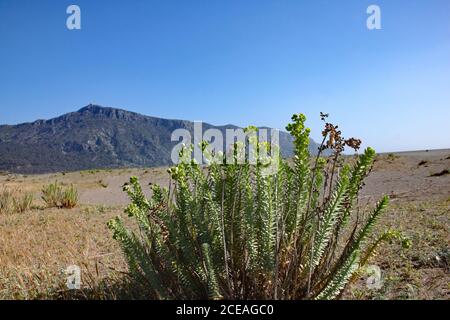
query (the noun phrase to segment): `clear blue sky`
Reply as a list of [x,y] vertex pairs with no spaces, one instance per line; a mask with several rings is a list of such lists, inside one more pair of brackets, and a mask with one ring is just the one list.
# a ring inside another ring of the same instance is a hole
[[[339,1],[263,0],[116,1],[46,0],[0,0],[0,124],[13,124],[49,118],[78,109],[90,103],[123,108],[153,116],[204,121],[215,124],[262,125],[284,128],[293,113],[302,112],[307,115],[315,140],[320,137],[319,111],[331,112],[332,120],[340,124],[346,136],[358,136],[378,151],[391,151],[450,147],[450,1],[446,0],[343,0]],[[366,27],[366,8],[371,4],[378,4],[382,11],[382,30],[369,31]],[[82,29],[73,31],[66,30],[66,7],[74,3],[81,7]]]

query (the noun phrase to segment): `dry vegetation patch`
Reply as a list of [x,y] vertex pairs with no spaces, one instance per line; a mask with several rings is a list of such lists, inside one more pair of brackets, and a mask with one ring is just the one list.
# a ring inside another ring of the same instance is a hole
[[106,222],[114,216],[121,213],[121,209],[98,210],[94,207],[84,207],[72,210],[51,208],[43,210],[34,210],[25,214],[0,215],[0,299],[27,299],[56,297],[66,290],[65,285],[66,277],[63,272],[69,265],[79,265],[82,270],[82,281],[84,290],[95,288],[107,278],[112,276],[112,270],[124,270],[124,264],[116,243],[110,240],[110,233],[106,226]]

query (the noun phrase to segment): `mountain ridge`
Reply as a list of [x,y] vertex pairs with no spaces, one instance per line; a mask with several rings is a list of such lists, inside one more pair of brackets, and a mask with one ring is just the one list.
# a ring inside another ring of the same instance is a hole
[[[188,130],[192,135],[195,122],[184,120],[159,118],[117,108],[106,107],[94,104],[90,104],[74,112],[70,112],[47,120],[40,119],[35,121],[13,125],[0,125],[0,170],[16,173],[31,174],[106,168],[139,167],[150,167],[163,166],[172,164],[170,157],[172,148],[180,142],[170,140],[172,131],[180,128]],[[290,157],[293,153],[292,137],[286,132],[280,130],[280,148],[283,157]],[[231,124],[218,126],[207,123],[202,123],[203,132],[211,128],[216,128],[224,133],[227,128],[235,129],[240,127]],[[311,139],[310,146],[311,153],[317,152],[317,144]]]

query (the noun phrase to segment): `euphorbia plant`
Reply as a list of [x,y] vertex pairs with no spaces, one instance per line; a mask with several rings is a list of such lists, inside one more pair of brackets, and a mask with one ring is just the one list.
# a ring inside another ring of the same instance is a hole
[[[169,169],[170,183],[168,188],[152,185],[152,198],[146,199],[136,176],[124,188],[132,200],[125,211],[137,221],[139,233],[126,229],[120,217],[109,222],[114,238],[120,242],[128,263],[130,276],[148,288],[149,299],[335,299],[356,273],[367,261],[381,241],[368,242],[368,237],[379,216],[388,203],[388,197],[383,197],[363,219],[357,215],[355,207],[363,181],[373,165],[375,151],[369,147],[357,158],[353,165],[345,164],[342,154],[345,147],[358,149],[361,141],[354,139],[344,140],[335,126],[327,123],[323,132],[323,140],[316,157],[312,158],[309,151],[310,131],[305,125],[305,116],[301,114],[292,116],[292,123],[286,127],[294,139],[294,161],[283,160],[279,157],[260,159],[254,164],[237,160],[241,146],[235,145],[233,161],[212,162],[205,169],[194,161],[183,161]],[[276,171],[271,174],[263,174],[268,161],[277,161]],[[265,147],[262,143],[254,141],[259,149]],[[385,233],[377,239],[387,238]],[[327,157],[322,154],[328,148]],[[321,114],[324,121],[328,115]],[[190,152],[188,147],[182,153]],[[206,150],[204,142],[201,147]]]

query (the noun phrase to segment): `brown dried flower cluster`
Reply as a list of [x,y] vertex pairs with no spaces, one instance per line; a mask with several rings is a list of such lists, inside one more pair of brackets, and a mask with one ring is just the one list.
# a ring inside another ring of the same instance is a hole
[[[345,140],[342,136],[342,131],[338,130],[338,126],[330,123],[326,123],[323,132],[322,130],[322,135],[324,139],[329,138],[322,146],[322,150],[329,149],[333,150],[339,154],[343,152],[346,146],[350,147],[356,151],[360,148],[362,141],[359,139],[353,137]],[[327,113],[322,113],[321,111],[320,115],[322,122],[330,115]]]

